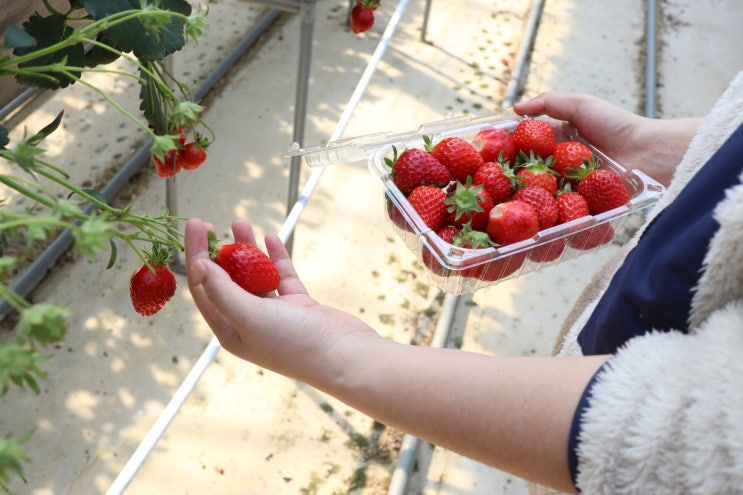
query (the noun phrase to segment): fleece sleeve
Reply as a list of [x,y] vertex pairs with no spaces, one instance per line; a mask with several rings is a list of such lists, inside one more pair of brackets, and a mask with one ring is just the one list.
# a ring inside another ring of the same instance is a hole
[[583,494],[684,494],[743,493],[743,301],[736,301],[715,312],[695,331],[689,334],[677,332],[654,332],[632,339],[601,368],[589,385],[576,412],[570,447],[576,487]]

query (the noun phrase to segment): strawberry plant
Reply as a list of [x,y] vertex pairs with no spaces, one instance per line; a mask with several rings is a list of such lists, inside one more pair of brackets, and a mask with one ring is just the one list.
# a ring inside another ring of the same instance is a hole
[[[203,163],[208,142],[194,129],[205,126],[200,117],[203,108],[192,98],[190,88],[177,80],[168,70],[164,59],[204,32],[206,12],[192,9],[187,0],[70,0],[66,9],[58,10],[47,0],[42,0],[45,11],[35,11],[22,25],[8,25],[0,52],[0,77],[11,77],[24,86],[56,91],[77,83],[87,86],[113,108],[134,122],[151,137],[154,162],[174,171],[194,168]],[[61,125],[62,112],[47,125],[12,143],[8,130],[0,124],[0,157],[6,166],[0,176],[5,195],[24,195],[34,206],[12,212],[6,203],[0,205],[0,297],[18,315],[12,336],[0,344],[0,397],[12,386],[40,393],[39,381],[44,378],[41,346],[63,340],[67,330],[65,307],[47,303],[33,303],[11,289],[9,281],[13,270],[19,270],[22,252],[34,244],[49,242],[63,230],[71,232],[76,251],[92,258],[107,251],[109,267],[115,263],[119,245],[132,249],[141,260],[143,267],[131,281],[155,277],[166,266],[168,257],[154,254],[182,250],[182,234],[173,228],[179,219],[166,212],[158,215],[135,214],[130,207],[113,207],[99,191],[74,184],[65,170],[44,158],[43,141]],[[135,115],[128,111],[108,92],[90,82],[86,76],[90,72],[134,79],[139,89],[141,115]],[[0,487],[7,490],[9,481],[16,476],[23,478],[23,464],[28,461],[21,447],[28,434],[13,437],[9,432],[0,439]],[[131,72],[112,69],[111,63],[122,58],[136,68]],[[167,281],[160,296],[166,301],[175,290],[174,279]],[[189,132],[193,134],[193,148],[187,141]],[[152,314],[151,306],[141,314]],[[158,175],[171,175],[158,169]]]

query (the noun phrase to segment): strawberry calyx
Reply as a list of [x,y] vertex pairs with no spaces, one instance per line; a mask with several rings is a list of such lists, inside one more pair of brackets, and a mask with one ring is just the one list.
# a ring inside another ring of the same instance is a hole
[[534,151],[530,151],[528,156],[524,151],[520,151],[519,154],[522,163],[520,167],[535,173],[548,173],[557,177],[560,174],[554,170],[553,167],[554,162],[552,156],[550,156],[545,159],[538,155],[535,155]]
[[361,6],[363,9],[374,10],[379,7],[381,1],[377,0],[356,0],[356,4]]
[[170,251],[163,248],[158,242],[153,242],[150,250],[143,250],[144,260],[149,269],[154,272],[154,267],[166,266],[170,264],[172,260]]
[[590,160],[583,157],[583,164],[577,167],[569,167],[564,175],[565,178],[578,182],[587,176],[592,172],[599,168],[599,164],[593,156]]
[[455,192],[444,201],[447,206],[448,213],[454,213],[457,221],[462,215],[476,212],[482,212],[484,211],[480,203],[480,198],[479,193],[484,188],[482,184],[472,186],[472,176],[468,176],[464,185],[461,181],[457,181]]
[[214,232],[210,230],[207,235],[208,241],[208,250],[209,256],[212,261],[215,261],[216,259],[219,248],[219,242]]
[[472,249],[481,249],[491,247],[498,247],[497,243],[493,242],[489,235],[485,232],[474,230],[472,229],[471,222],[466,222],[452,240],[452,244],[461,247]]
[[397,164],[399,157],[398,150],[397,152],[397,147],[393,145],[393,147],[392,145],[393,154],[392,158],[386,157],[384,159],[384,163],[390,168],[392,173],[394,173],[394,169],[396,164]]
[[430,153],[433,151],[434,144],[432,139],[431,136],[425,135],[423,135],[422,138],[424,142],[424,150]]

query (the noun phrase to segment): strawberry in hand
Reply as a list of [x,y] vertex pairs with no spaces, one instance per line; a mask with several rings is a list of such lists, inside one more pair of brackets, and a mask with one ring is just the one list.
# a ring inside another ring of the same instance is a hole
[[243,289],[253,294],[261,294],[274,291],[278,288],[280,281],[280,275],[272,260],[256,246],[247,242],[236,242],[219,246],[214,233],[209,231],[209,251],[211,259],[226,271],[232,280]]
[[176,283],[175,277],[168,265],[170,261],[170,254],[155,243],[151,252],[145,252],[147,263],[143,264],[130,278],[130,297],[134,310],[142,316],[151,316],[159,312],[170,299],[175,295]]

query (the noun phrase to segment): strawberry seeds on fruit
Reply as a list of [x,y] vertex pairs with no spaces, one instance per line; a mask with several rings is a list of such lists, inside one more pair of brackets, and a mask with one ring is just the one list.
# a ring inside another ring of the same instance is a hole
[[280,283],[280,275],[272,260],[264,252],[254,245],[246,242],[237,242],[219,245],[213,232],[209,231],[209,251],[211,259],[226,271],[232,280],[242,288],[253,294],[259,294],[276,291]]
[[170,262],[170,253],[157,244],[153,244],[151,251],[145,253],[146,263],[134,272],[130,279],[130,297],[134,310],[142,316],[152,316],[159,312],[174,295],[176,290],[176,281],[173,273],[168,266]]

